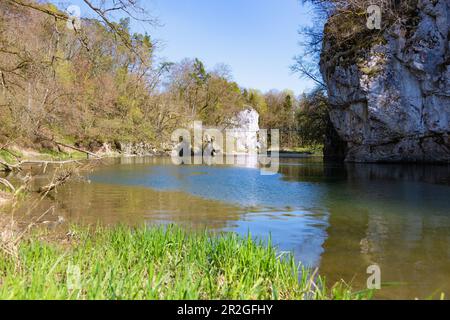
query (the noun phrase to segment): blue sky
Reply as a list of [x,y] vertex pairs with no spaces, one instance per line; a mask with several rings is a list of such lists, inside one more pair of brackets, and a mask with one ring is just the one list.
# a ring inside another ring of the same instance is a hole
[[[244,87],[260,89],[261,91],[290,89],[299,94],[314,87],[312,82],[300,79],[296,74],[292,75],[289,67],[293,62],[293,58],[300,50],[298,43],[300,39],[297,32],[300,26],[310,24],[312,13],[301,5],[300,0],[149,0],[141,2],[148,11],[159,20],[161,27],[150,27],[140,22],[131,23],[133,31],[149,33],[153,39],[159,40],[158,57],[177,63],[184,58],[198,58],[211,68],[220,63],[228,64],[231,68],[234,80]],[[70,4],[78,4],[81,0],[71,0]]]

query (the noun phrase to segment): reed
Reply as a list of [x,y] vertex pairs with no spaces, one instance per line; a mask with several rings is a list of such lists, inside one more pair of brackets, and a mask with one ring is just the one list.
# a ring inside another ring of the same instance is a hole
[[311,270],[297,266],[291,254],[280,255],[272,244],[256,242],[249,236],[243,238],[231,233],[215,235],[206,232],[190,232],[175,226],[132,229],[123,225],[110,229],[99,227],[94,230],[80,229],[71,233],[72,240],[67,244],[44,241],[33,235],[19,244],[18,253],[19,264],[12,256],[0,251],[0,299],[191,299],[351,299],[362,299],[371,297],[367,292],[353,292],[345,283],[338,283],[331,287],[326,285],[324,279]]

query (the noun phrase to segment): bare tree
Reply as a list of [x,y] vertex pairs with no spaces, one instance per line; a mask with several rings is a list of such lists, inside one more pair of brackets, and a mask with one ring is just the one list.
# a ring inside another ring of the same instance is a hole
[[[394,0],[302,0],[303,4],[312,6],[315,17],[313,27],[303,27],[299,32],[302,39],[300,45],[302,53],[295,57],[295,62],[291,69],[302,77],[312,79],[319,87],[326,88],[319,71],[319,61],[323,59],[335,62],[340,58],[354,53],[369,43],[381,38],[386,30],[398,22],[406,28],[413,27],[414,22],[410,20],[411,13],[415,11],[417,6],[417,0],[398,1]],[[378,5],[381,10],[383,19],[381,29],[370,29],[366,26],[369,15],[368,8],[372,5]],[[323,50],[324,37],[325,35],[329,47]]]

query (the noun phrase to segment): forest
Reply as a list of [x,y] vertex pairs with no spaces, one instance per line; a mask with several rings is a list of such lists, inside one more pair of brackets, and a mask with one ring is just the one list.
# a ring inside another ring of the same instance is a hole
[[[58,151],[59,146],[53,142],[58,141],[92,150],[106,142],[116,145],[125,142],[143,142],[152,144],[156,149],[165,149],[174,129],[183,127],[195,120],[201,120],[205,125],[226,128],[235,114],[245,108],[252,107],[260,113],[260,128],[281,130],[281,148],[291,149],[303,146],[320,146],[323,140],[327,115],[326,108],[315,108],[316,102],[326,103],[326,98],[321,90],[299,96],[288,90],[263,92],[253,88],[244,88],[234,81],[229,67],[224,64],[208,67],[198,59],[187,58],[179,62],[163,61],[156,54],[157,43],[150,34],[133,33],[130,29],[130,20],[137,19],[151,26],[157,23],[136,1],[97,2],[85,1],[97,18],[83,19],[74,23],[64,11],[53,4],[31,0],[7,0],[0,3],[0,146],[13,145],[36,150]],[[116,22],[109,13],[121,11],[121,18]]]

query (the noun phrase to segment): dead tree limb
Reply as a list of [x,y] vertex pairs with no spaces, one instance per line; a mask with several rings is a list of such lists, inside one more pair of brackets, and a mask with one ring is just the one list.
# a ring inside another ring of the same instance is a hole
[[89,151],[83,149],[70,145],[56,141],[48,139],[48,140],[52,141],[58,145],[71,149],[84,153],[88,155],[90,155],[96,158],[100,158],[102,157],[98,155]]
[[14,193],[16,192],[16,190],[12,184],[7,180],[3,178],[0,178],[0,184],[1,184],[5,186],[11,191]]
[[0,171],[8,172],[12,172],[12,171],[16,170],[20,171],[21,169],[21,165],[20,161],[18,164],[10,164],[0,159]]
[[84,153],[98,159],[102,158],[102,157],[94,153],[75,146],[71,145],[58,141],[53,138],[51,138],[47,137],[42,134],[38,133],[36,133],[36,136],[41,139],[44,140],[49,141],[58,145],[61,146],[77,151]]
[[52,182],[45,186],[40,187],[38,191],[39,193],[43,194],[47,194],[51,191],[55,189],[59,186],[63,184],[72,176],[73,172],[74,171],[69,170],[56,177]]

